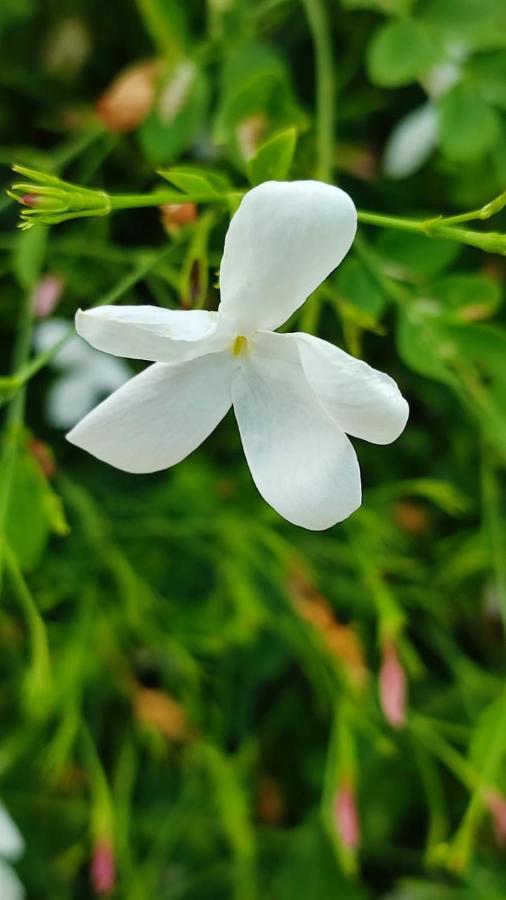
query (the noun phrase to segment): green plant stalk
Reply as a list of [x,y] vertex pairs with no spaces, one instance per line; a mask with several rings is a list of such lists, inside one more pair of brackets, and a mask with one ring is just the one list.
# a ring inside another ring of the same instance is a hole
[[506,634],[506,535],[501,518],[501,510],[499,484],[496,475],[496,469],[489,450],[484,444],[482,450],[482,494],[484,526],[487,534],[495,577],[495,587],[497,592],[504,633]]
[[317,135],[317,154],[318,158],[317,177],[324,181],[331,181],[335,131],[334,106],[334,84],[332,51],[330,37],[330,27],[323,0],[302,0],[311,33],[315,56]]
[[[46,365],[75,334],[75,330],[72,326],[66,334],[45,351],[29,362],[27,357],[21,360],[19,367],[12,375],[0,380],[0,386],[5,391],[11,391],[11,397],[7,397],[3,402],[8,402],[13,398],[11,409],[21,390],[32,377]],[[168,245],[159,253],[144,260],[129,273],[122,278],[112,289],[102,296],[92,308],[99,306],[116,303],[127,291],[139,281],[153,268],[162,261],[172,248]],[[0,527],[2,522],[1,513],[2,508],[1,501],[2,495],[0,490]],[[2,464],[2,473],[5,468]],[[30,345],[30,339],[28,345],[28,352]]]
[[[2,450],[0,458],[0,597],[2,592],[2,579],[4,555],[6,551],[6,538],[5,534],[15,462],[24,419],[25,403],[25,392],[21,381],[19,389],[16,393],[8,410],[6,419]],[[13,368],[14,372],[24,367],[29,359],[31,344],[32,312],[32,300],[31,291],[27,290],[19,313],[19,325],[16,337],[13,356]]]
[[40,705],[40,691],[47,687],[50,675],[50,660],[46,629],[43,619],[40,614],[20,568],[15,554],[4,537],[2,556],[11,584],[24,612],[30,636],[31,650],[30,688],[32,695],[37,691],[38,705]]
[[502,697],[502,707],[493,738],[488,747],[485,759],[481,762],[479,777],[471,796],[468,806],[451,845],[449,856],[449,866],[456,871],[461,871],[467,868],[470,861],[475,834],[480,822],[484,809],[484,791],[498,778],[500,765],[504,755],[504,734],[506,727],[506,688]]

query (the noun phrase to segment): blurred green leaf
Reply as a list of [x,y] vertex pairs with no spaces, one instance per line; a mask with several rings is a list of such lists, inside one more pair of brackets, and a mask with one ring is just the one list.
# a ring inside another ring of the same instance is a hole
[[471,272],[449,275],[430,285],[425,292],[430,313],[446,320],[458,322],[471,321],[488,318],[496,312],[502,301],[502,291],[500,282],[489,277]]
[[407,17],[394,20],[381,26],[374,36],[367,53],[367,63],[369,75],[373,82],[384,87],[394,87],[410,83],[423,75],[441,59],[441,52],[427,28],[421,23]]
[[393,277],[418,283],[430,280],[448,268],[458,257],[463,249],[455,242],[431,239],[428,246],[425,236],[412,233],[405,233],[393,230],[385,230],[379,235],[376,245],[381,254],[387,262],[386,269]]
[[208,85],[203,75],[193,63],[185,61],[173,70],[161,87],[154,108],[137,133],[138,140],[145,155],[152,165],[156,167],[171,163],[175,158],[192,144],[201,129],[208,102]]
[[440,126],[440,145],[443,153],[450,159],[460,162],[466,162],[478,159],[491,147],[497,135],[498,121],[496,113],[485,100],[478,88],[469,82],[463,82],[456,85],[439,100]]
[[21,569],[31,571],[39,565],[51,532],[63,535],[67,533],[68,529],[60,498],[55,494],[32,454],[25,450],[17,453],[12,484],[11,499],[8,512],[6,534],[13,551],[17,556]]
[[216,173],[196,167],[178,167],[174,166],[169,169],[159,169],[158,174],[170,183],[185,193],[190,195],[194,194],[199,195],[203,199],[207,198],[211,200],[219,196],[226,194],[230,189],[230,185],[226,178]]
[[269,180],[284,180],[288,175],[295,151],[297,134],[295,128],[291,128],[276,135],[260,146],[255,155],[247,163],[247,174],[251,184],[256,185]]

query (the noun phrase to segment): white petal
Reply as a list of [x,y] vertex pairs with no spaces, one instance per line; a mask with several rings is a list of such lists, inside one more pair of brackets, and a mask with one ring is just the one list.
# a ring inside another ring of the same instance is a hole
[[130,366],[121,359],[107,355],[101,352],[88,348],[90,357],[89,361],[80,370],[82,378],[86,378],[90,384],[94,385],[96,391],[105,394],[117,389],[128,380],[133,375]]
[[152,306],[112,306],[96,307],[86,311],[79,310],[76,315],[76,328],[79,334],[94,347],[107,353],[128,358],[164,362],[180,362],[224,348],[230,339],[221,330],[217,333],[218,313],[201,310],[173,310]]
[[232,384],[234,408],[246,457],[256,486],[266,501],[291,523],[313,530],[325,529],[348,517],[361,503],[360,471],[354,449],[343,431],[338,428],[321,406],[307,383],[292,335],[258,334],[253,340],[250,354],[244,358]]
[[0,855],[7,859],[17,859],[24,851],[24,840],[18,828],[4,806],[0,803]]
[[297,343],[303,368],[309,383],[329,414],[342,430],[351,435],[378,444],[387,444],[397,439],[404,429],[409,415],[408,404],[401,394],[395,381],[388,375],[351,356],[328,342],[306,334],[300,333],[284,337],[293,337]]
[[383,169],[385,174],[392,179],[400,179],[408,177],[420,169],[429,158],[437,145],[438,139],[438,113],[436,108],[430,101],[403,118],[399,124],[395,126],[391,133],[384,150],[383,161]]
[[291,315],[343,259],[352,244],[356,230],[356,209],[350,197],[339,188],[315,181],[265,182],[247,193],[232,220],[226,238],[220,273],[221,301],[219,313],[235,321],[238,334],[247,335],[257,329],[275,329]]
[[25,893],[24,889],[17,875],[14,870],[0,859],[0,896],[1,900],[23,900]]
[[83,377],[79,369],[79,371],[62,374],[50,388],[47,397],[47,418],[51,425],[56,428],[67,429],[72,427],[84,416],[90,411],[98,399],[96,386],[93,380]]
[[121,387],[80,422],[67,437],[73,443],[104,461],[125,471],[137,473],[158,471],[173,465],[183,459],[209,435],[225,415],[231,405],[230,384],[233,369],[237,365],[231,353],[206,355],[185,363],[170,365],[159,363],[151,366]]

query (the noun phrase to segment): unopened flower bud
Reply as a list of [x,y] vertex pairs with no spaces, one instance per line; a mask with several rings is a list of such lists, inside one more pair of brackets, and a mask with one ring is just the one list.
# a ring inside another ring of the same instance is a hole
[[489,791],[486,798],[486,803],[494,823],[494,831],[496,842],[499,847],[506,847],[506,796],[496,791]]
[[53,454],[49,446],[36,438],[31,438],[28,444],[28,450],[37,463],[44,476],[49,479],[55,474],[56,468]]
[[96,111],[101,121],[108,130],[115,133],[126,133],[134,130],[146,119],[153,105],[155,97],[157,82],[160,72],[160,64],[155,61],[143,61],[129,67],[113,80],[111,84],[98,100],[96,104]]
[[15,164],[12,170],[32,180],[30,182],[16,183],[7,191],[7,195],[22,205],[20,228],[27,230],[37,223],[51,225],[78,217],[107,215],[111,210],[111,202],[108,194],[104,191],[84,188],[62,180],[54,175]]
[[116,883],[116,869],[114,853],[111,843],[104,839],[97,842],[94,849],[92,858],[90,872],[90,879],[93,890],[97,896],[108,896],[113,890]]
[[395,646],[392,641],[386,641],[383,650],[383,657],[379,677],[379,692],[381,706],[386,719],[395,728],[400,728],[405,724],[406,714],[406,674],[399,660]]
[[44,318],[51,314],[60,300],[64,287],[64,280],[58,275],[48,273],[41,278],[34,290],[32,296],[32,307],[35,317],[40,318]]
[[197,218],[197,208],[196,203],[191,203],[171,204],[164,204],[160,208],[163,227],[170,233],[175,233],[186,225],[196,222]]
[[343,780],[338,790],[335,800],[335,819],[337,831],[343,846],[353,850],[359,847],[360,841],[360,828],[355,793],[350,782]]

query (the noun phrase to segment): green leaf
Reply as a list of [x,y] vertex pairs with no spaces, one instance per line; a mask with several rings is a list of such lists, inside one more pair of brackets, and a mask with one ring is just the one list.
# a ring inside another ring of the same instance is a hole
[[462,251],[462,247],[455,242],[432,239],[428,242],[426,236],[391,230],[385,230],[380,234],[376,246],[381,255],[388,261],[388,273],[396,277],[416,283],[423,283],[431,279],[449,267]]
[[424,4],[421,13],[424,20],[442,33],[438,36],[446,43],[449,41],[455,45],[455,41],[462,41],[468,50],[501,47],[506,46],[506,6],[503,0],[458,0],[458,15],[455,0],[428,0]]
[[137,137],[141,148],[148,162],[155,167],[169,164],[191,145],[203,127],[207,109],[209,92],[207,81],[193,63],[187,61],[180,64],[171,74],[170,78],[162,87],[156,104],[148,117],[137,132]]
[[39,279],[45,255],[48,235],[48,227],[39,225],[27,231],[18,233],[14,254],[14,271],[19,285],[26,291],[32,290]]
[[469,63],[467,67],[471,78],[479,87],[486,102],[501,109],[506,110],[506,55],[502,50],[475,56]]
[[158,174],[183,192],[190,195],[197,195],[203,199],[215,199],[223,195],[227,194],[230,189],[230,185],[226,178],[218,174],[201,168],[200,167],[172,167],[169,169],[159,169]]
[[38,566],[44,553],[51,532],[66,534],[68,529],[60,499],[54,492],[31,453],[20,449],[16,459],[6,529],[7,538],[23,570],[32,570]]
[[441,54],[428,29],[422,24],[410,18],[404,18],[384,24],[376,33],[368,49],[367,60],[369,76],[374,83],[386,87],[392,87],[408,84],[418,79],[441,59]]
[[331,900],[341,898],[348,900],[366,900],[368,895],[356,882],[347,879],[340,869],[330,844],[317,817],[311,817],[293,832],[286,852],[273,878],[268,896],[276,900],[292,900],[297,897],[306,900]]
[[386,307],[386,297],[380,286],[360,260],[356,259],[347,259],[338,269],[335,278],[338,290],[346,304],[350,305],[360,312],[366,314],[375,321],[379,320]]
[[289,72],[283,61],[267,45],[252,43],[231,56],[224,69],[222,90],[214,127],[214,137],[216,142],[227,147],[231,160],[241,171],[245,170],[247,160],[254,156],[259,144],[274,133],[292,127],[300,127],[305,119],[296,105]]
[[427,301],[433,304],[432,312],[447,321],[462,322],[487,318],[494,314],[501,304],[502,294],[500,283],[484,275],[477,274],[473,272],[446,276],[433,284],[427,289]]
[[399,314],[396,336],[398,351],[404,362],[417,373],[453,387],[479,421],[484,435],[504,459],[506,459],[506,365],[506,331],[502,328],[487,324],[451,324],[436,316],[427,301],[422,300],[413,303]]
[[398,15],[405,14],[411,11],[415,4],[416,0],[342,0],[342,4],[345,9],[368,9],[383,13],[387,15]]
[[297,136],[296,129],[292,127],[272,137],[260,147],[255,156],[250,159],[247,165],[247,175],[251,184],[256,185],[269,180],[282,180],[286,178],[289,172],[295,152]]
[[498,130],[498,118],[496,113],[484,99],[478,88],[466,81],[456,85],[442,97],[439,103],[440,123],[440,144],[442,152],[450,159],[459,162],[471,162],[483,156],[493,146]]

